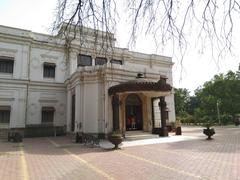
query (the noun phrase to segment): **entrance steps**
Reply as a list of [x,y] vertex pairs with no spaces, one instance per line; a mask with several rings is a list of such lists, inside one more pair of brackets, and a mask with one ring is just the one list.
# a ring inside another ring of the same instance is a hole
[[126,131],[125,136],[124,142],[125,141],[132,141],[137,140],[150,139],[159,138],[159,136],[155,134],[149,133],[151,132],[136,131]]

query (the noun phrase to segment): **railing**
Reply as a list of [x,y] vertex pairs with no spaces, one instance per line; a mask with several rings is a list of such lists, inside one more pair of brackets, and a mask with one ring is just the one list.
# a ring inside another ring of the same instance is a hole
[[100,140],[101,139],[99,139],[97,134],[85,133],[78,133],[80,132],[76,133],[76,142],[78,143],[82,143],[86,146],[87,145],[91,145],[93,147],[95,146],[99,146]]

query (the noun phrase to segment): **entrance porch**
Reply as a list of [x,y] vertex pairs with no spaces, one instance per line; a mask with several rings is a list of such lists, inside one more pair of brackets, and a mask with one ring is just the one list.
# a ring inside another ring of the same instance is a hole
[[[159,136],[168,136],[168,132],[166,127],[166,123],[168,116],[168,110],[166,102],[165,97],[171,94],[172,87],[166,83],[166,78],[162,76],[158,82],[147,81],[143,78],[137,78],[136,80],[123,83],[118,85],[112,86],[109,90],[109,95],[112,96],[113,122],[113,130],[119,130],[125,135],[129,131],[133,131],[140,130],[146,132],[156,132],[156,126],[159,125],[158,130]],[[156,107],[156,99],[158,100],[157,105],[157,110]],[[158,117],[154,117],[157,113]]]

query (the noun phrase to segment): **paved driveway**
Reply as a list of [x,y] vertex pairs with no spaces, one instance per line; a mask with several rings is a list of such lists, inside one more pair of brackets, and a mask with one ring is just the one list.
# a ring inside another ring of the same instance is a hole
[[216,134],[213,141],[207,141],[202,134],[202,128],[183,128],[183,136],[177,141],[178,137],[170,137],[153,144],[149,143],[136,146],[132,145],[124,147],[121,150],[113,151],[107,149],[90,147],[71,143],[70,139],[66,137],[32,138],[26,138],[23,143],[14,143],[0,142],[0,179],[6,180],[11,179],[38,180],[42,179],[51,180],[55,179],[64,180],[68,179],[73,180],[77,179],[88,180],[115,179],[137,180],[184,179],[217,179],[221,180],[232,179],[230,180],[240,179],[240,128],[216,128]]

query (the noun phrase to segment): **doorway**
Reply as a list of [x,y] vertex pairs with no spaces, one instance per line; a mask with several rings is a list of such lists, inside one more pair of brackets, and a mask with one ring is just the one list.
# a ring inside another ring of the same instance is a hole
[[141,99],[140,99],[138,95],[134,94],[131,94],[127,96],[125,103],[125,110],[126,130],[129,131],[139,130],[143,130],[142,105]]

